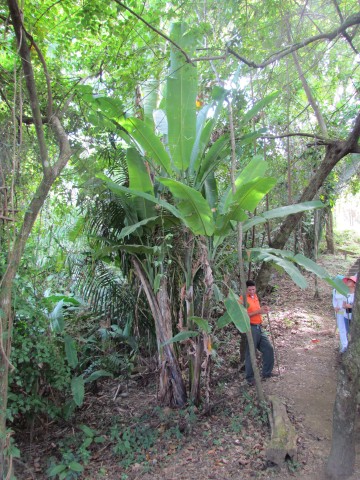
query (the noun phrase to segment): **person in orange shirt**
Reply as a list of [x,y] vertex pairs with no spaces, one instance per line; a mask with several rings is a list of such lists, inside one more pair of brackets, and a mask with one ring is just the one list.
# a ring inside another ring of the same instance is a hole
[[[255,348],[261,352],[262,356],[262,378],[269,378],[277,375],[272,372],[274,365],[274,351],[266,333],[262,329],[262,314],[267,314],[269,311],[269,307],[265,306],[261,307],[256,291],[256,287],[254,282],[249,279],[246,283],[246,306],[250,321],[251,330]],[[245,356],[245,373],[247,382],[252,386],[254,383],[254,374],[251,362],[249,349],[247,344]],[[243,303],[242,295],[239,302]]]

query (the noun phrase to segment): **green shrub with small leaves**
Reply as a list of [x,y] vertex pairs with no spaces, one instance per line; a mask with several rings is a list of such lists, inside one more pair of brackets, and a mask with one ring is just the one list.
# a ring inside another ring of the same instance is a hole
[[52,418],[58,416],[61,412],[63,400],[69,392],[71,380],[71,369],[65,357],[63,344],[49,329],[48,320],[40,314],[36,317],[32,316],[16,316],[14,322],[14,332],[11,359],[14,369],[9,378],[9,394],[8,415],[10,420],[19,420],[23,418],[30,418],[37,414],[46,414]]

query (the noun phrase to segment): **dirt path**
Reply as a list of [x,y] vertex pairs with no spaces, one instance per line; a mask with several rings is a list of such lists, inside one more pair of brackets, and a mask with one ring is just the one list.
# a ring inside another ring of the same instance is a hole
[[[334,335],[333,319],[329,316],[325,317],[314,316],[313,319],[306,320],[307,312],[293,312],[301,318],[300,324],[315,322],[315,325],[296,330],[286,338],[286,346],[279,348],[279,357],[281,376],[280,380],[273,381],[265,386],[265,392],[278,395],[286,403],[289,413],[295,424],[299,438],[298,442],[299,462],[303,468],[299,474],[299,478],[310,480],[319,479],[321,468],[329,453],[331,445],[333,405],[336,393],[337,369],[340,360],[337,350],[337,339]],[[359,479],[360,475],[353,477]]]
[[[333,408],[336,392],[336,386],[339,362],[341,358],[338,352],[338,335],[335,331],[335,322],[330,302],[331,296],[331,289],[325,284],[320,286],[320,300],[315,300],[312,290],[300,291],[290,285],[287,298],[303,298],[302,304],[297,299],[295,307],[290,310],[284,309],[284,302],[283,295],[275,309],[274,316],[284,324],[291,325],[290,331],[283,338],[278,337],[276,342],[281,375],[280,379],[273,380],[265,385],[265,391],[269,394],[277,394],[286,404],[291,417],[294,421],[299,437],[299,462],[302,466],[301,471],[295,476],[304,480],[322,480],[322,468],[331,448]],[[357,464],[353,479],[360,479],[360,447],[358,443],[357,448]]]
[[[280,377],[263,382],[265,395],[276,395],[286,404],[289,416],[295,426],[298,437],[298,459],[290,472],[287,468],[280,470],[268,468],[264,464],[244,461],[244,449],[237,449],[233,435],[228,438],[224,435],[223,451],[214,454],[215,459],[209,459],[209,450],[201,449],[199,444],[188,450],[177,455],[173,462],[152,477],[160,480],[169,480],[179,478],[205,480],[214,478],[226,480],[236,478],[246,479],[255,478],[286,480],[290,478],[298,478],[304,480],[323,480],[323,467],[329,454],[331,446],[333,407],[335,398],[338,369],[341,358],[338,352],[338,335],[335,331],[335,321],[331,303],[331,288],[323,282],[319,282],[320,299],[314,299],[314,289],[301,290],[282,277],[279,281],[279,290],[275,298],[270,319],[275,340],[278,364],[275,368],[280,371]],[[237,403],[238,395],[247,387],[242,374],[234,371],[225,393],[224,406],[230,399]],[[360,446],[358,443],[356,471],[351,480],[360,480]],[[225,448],[229,441],[235,445],[233,450]],[[140,476],[136,478],[150,479],[150,476]],[[340,258],[339,272],[343,266]],[[309,277],[310,286],[315,282]],[[265,449],[266,442],[260,446]],[[256,434],[253,441],[257,441]]]

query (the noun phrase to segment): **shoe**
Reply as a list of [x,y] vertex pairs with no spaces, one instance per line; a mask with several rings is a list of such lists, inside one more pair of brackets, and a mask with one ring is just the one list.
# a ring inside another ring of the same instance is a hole
[[254,386],[255,384],[255,380],[253,379],[247,379],[247,382],[249,386]]
[[339,351],[340,354],[344,354],[346,352],[347,348],[344,348]]
[[279,373],[273,372],[270,375],[262,376],[262,379],[266,380],[265,379],[278,377],[280,376]]

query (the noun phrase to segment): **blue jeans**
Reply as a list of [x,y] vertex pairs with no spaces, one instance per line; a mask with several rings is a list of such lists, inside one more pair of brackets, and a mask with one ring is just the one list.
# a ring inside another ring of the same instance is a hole
[[[274,365],[274,351],[266,333],[263,332],[260,325],[251,325],[251,331],[254,343],[254,347],[261,352],[262,356],[262,377],[268,377],[271,375]],[[245,371],[247,381],[254,379],[254,374],[251,363],[249,349],[247,344],[245,356]]]
[[349,318],[345,316],[344,315],[344,319],[345,327],[347,335],[349,335],[350,329],[351,318]]

